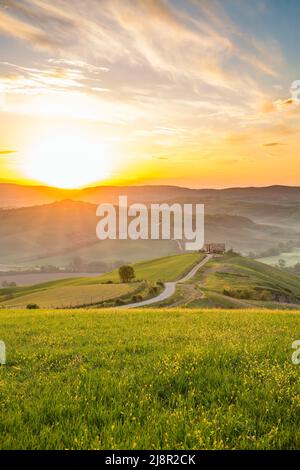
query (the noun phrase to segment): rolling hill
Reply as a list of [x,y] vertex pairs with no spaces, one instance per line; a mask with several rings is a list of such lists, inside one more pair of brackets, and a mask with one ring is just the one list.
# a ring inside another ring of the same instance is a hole
[[43,290],[38,292],[28,293],[24,295],[16,297],[7,301],[1,302],[5,306],[23,308],[29,305],[37,305],[41,308],[69,308],[87,305],[95,305],[129,296],[135,292],[140,290],[140,283],[133,283],[131,284],[120,284],[116,285],[110,284],[107,285],[103,284],[86,285],[78,286],[58,286],[55,288]]
[[[204,255],[199,253],[186,253],[188,254],[177,255],[146,261],[140,262],[133,265],[136,273],[136,278],[153,282],[161,281],[165,282],[174,281],[180,278],[196,264],[203,259]],[[116,282],[118,279],[118,273],[116,269],[113,272],[105,274],[99,278],[102,282],[109,280]],[[89,282],[86,278],[83,282]]]
[[225,256],[212,259],[195,277],[191,282],[197,285],[204,294],[202,299],[193,304],[217,307],[253,307],[260,305],[264,307],[277,308],[293,304],[294,308],[300,308],[300,277],[256,261],[254,260],[242,257],[233,253],[227,253]]
[[[40,266],[45,265],[66,266],[70,264],[75,257],[79,258],[85,263],[92,263],[96,261],[104,263],[104,270],[110,271],[114,263],[132,262],[172,255],[180,252],[180,248],[176,242],[171,240],[111,240],[99,241],[96,236],[96,226],[99,219],[96,216],[96,205],[91,203],[68,200],[37,206],[14,209],[0,209],[0,264],[8,266]],[[293,233],[289,229],[272,225],[259,224],[244,216],[220,213],[211,215],[208,211],[205,218],[205,233],[206,241],[225,242],[227,246],[246,253],[250,251],[261,250],[273,247],[276,240],[283,242],[288,241],[293,238]],[[294,233],[294,237],[297,241],[298,234]]]
[[37,304],[40,308],[77,307],[85,305],[98,305],[104,302],[111,301],[122,298],[132,300],[131,295],[140,295],[147,298],[155,295],[162,287],[157,281],[173,281],[181,277],[203,258],[204,254],[191,254],[177,255],[145,262],[138,263],[134,265],[136,276],[136,282],[129,284],[120,284],[117,269],[103,276],[86,278],[74,278],[59,280],[31,286],[4,288],[0,289],[0,306],[11,307],[25,307],[29,304]]
[[[222,256],[214,257],[188,281],[184,283],[177,284],[175,294],[158,306],[210,307],[217,308],[251,308],[259,306],[263,308],[293,308],[300,309],[300,277],[230,252]],[[104,306],[109,300],[109,306],[119,299],[124,300],[124,304],[132,302],[132,296],[139,295],[138,299],[133,302],[140,301],[156,296],[162,290],[162,282],[173,282],[180,279],[205,257],[203,253],[176,255],[137,263],[133,265],[136,275],[136,281],[128,285],[120,284],[117,270],[97,277],[64,279],[31,286],[17,287],[12,287],[0,289],[0,304],[4,307],[25,307],[32,302],[43,308],[74,307],[99,305]]]
[[14,207],[12,208],[47,204],[68,199],[99,204],[104,202],[108,203],[117,204],[119,195],[128,195],[129,201],[136,202],[143,202],[172,201],[176,199],[185,200],[203,201],[207,204],[219,203],[220,204],[232,202],[240,204],[241,201],[258,204],[267,203],[271,205],[275,203],[285,206],[289,204],[299,204],[300,200],[300,187],[280,186],[235,188],[217,189],[194,189],[175,186],[110,186],[90,187],[82,189],[72,190],[61,189],[43,186],[28,186],[4,183],[0,183],[0,207]]

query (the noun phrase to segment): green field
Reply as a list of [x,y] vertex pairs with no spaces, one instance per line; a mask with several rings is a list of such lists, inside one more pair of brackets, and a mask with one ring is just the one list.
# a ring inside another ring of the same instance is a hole
[[[163,302],[161,306],[181,306],[195,308],[253,308],[262,307],[278,309],[300,308],[300,277],[245,257],[229,252],[223,256],[215,257],[208,262],[185,284],[177,285],[176,294]],[[7,307],[25,307],[32,302],[42,308],[59,308],[94,305],[98,305],[103,302],[116,300],[122,297],[123,302],[130,303],[133,295],[139,295],[141,301],[156,296],[162,288],[158,281],[168,282],[180,279],[196,264],[206,255],[198,253],[190,253],[161,258],[134,264],[137,283],[120,285],[118,270],[97,277],[63,279],[30,286],[4,288],[0,290],[0,306]],[[110,301],[109,306],[116,305]],[[142,286],[141,281],[145,281]]]
[[[154,282],[158,280],[165,281],[174,281],[180,278],[196,264],[202,260],[205,255],[198,253],[190,253],[184,254],[170,256],[148,261],[137,263],[133,265],[135,270],[137,279],[146,280]],[[106,274],[98,278],[103,281],[109,280],[118,281],[118,271],[116,270],[111,273]],[[86,279],[85,282],[89,282]]]
[[118,311],[114,310],[42,311],[0,310],[0,338],[7,344],[8,364],[0,369],[0,449],[300,449],[300,367],[291,364],[292,342],[300,337],[300,314],[296,312],[191,310],[168,310]]
[[[31,303],[37,304],[41,307],[51,308],[91,304],[122,296],[127,293],[129,294],[138,289],[138,283],[134,283],[133,286],[119,284],[120,280],[118,270],[115,270],[110,273],[96,277],[63,279],[30,286],[7,288],[0,289],[0,306],[25,306]],[[160,280],[163,281],[172,281],[181,277],[205,256],[198,253],[196,254],[184,254],[161,258],[150,261],[142,262],[133,265],[136,275],[136,280],[144,280],[155,283]],[[113,285],[105,285],[108,281],[113,282]]]
[[224,256],[212,259],[196,275],[190,282],[199,286],[204,294],[203,300],[200,305],[211,307],[215,306],[228,308],[230,307],[257,306],[257,302],[261,302],[261,306],[277,307],[284,304],[291,304],[300,306],[300,277],[253,260],[233,254],[229,253]]

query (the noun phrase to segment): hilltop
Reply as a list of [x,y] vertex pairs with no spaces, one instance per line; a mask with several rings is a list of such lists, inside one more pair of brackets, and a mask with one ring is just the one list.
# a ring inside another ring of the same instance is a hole
[[232,253],[228,253],[221,257],[217,257],[208,262],[205,266],[190,282],[196,286],[203,293],[201,298],[190,302],[183,297],[181,303],[191,307],[200,306],[230,308],[260,307],[276,308],[291,307],[300,308],[300,277],[251,259]]

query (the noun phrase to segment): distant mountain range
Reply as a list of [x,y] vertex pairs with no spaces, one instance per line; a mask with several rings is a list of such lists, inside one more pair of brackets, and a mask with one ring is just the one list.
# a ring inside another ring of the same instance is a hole
[[68,265],[75,257],[79,257],[85,262],[103,261],[110,267],[112,263],[120,261],[131,262],[179,253],[181,248],[175,241],[99,241],[96,237],[96,227],[98,220],[96,213],[97,204],[105,202],[117,204],[119,195],[127,195],[129,202],[143,202],[147,204],[154,202],[205,203],[205,241],[218,242],[225,242],[227,246],[246,254],[251,251],[258,253],[286,242],[291,241],[297,247],[300,243],[300,188],[292,187],[274,186],[265,188],[236,188],[220,190],[203,189],[199,190],[168,186],[112,187],[90,188],[72,191],[50,188],[0,184],[0,242],[0,265],[21,265],[25,266],[44,265]]
[[127,195],[130,202],[143,202],[147,203],[161,201],[169,201],[178,200],[182,202],[190,200],[194,201],[203,202],[213,206],[216,204],[220,205],[221,201],[231,202],[249,202],[275,204],[300,204],[300,187],[277,186],[263,187],[234,188],[220,189],[195,189],[173,186],[107,186],[95,187],[73,190],[66,190],[42,186],[30,186],[2,183],[0,183],[0,207],[12,208],[46,204],[69,199],[97,204],[105,202],[116,204],[120,195]]

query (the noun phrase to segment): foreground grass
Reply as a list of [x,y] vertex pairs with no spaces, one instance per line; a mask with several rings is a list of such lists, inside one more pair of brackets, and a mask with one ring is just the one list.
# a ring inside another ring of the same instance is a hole
[[0,311],[0,338],[7,343],[8,365],[0,368],[0,448],[5,449],[125,449],[130,448],[181,449],[287,449],[300,448],[300,367],[291,364],[292,342],[300,337],[300,314],[296,312],[191,310],[129,311],[106,310],[74,311]]

